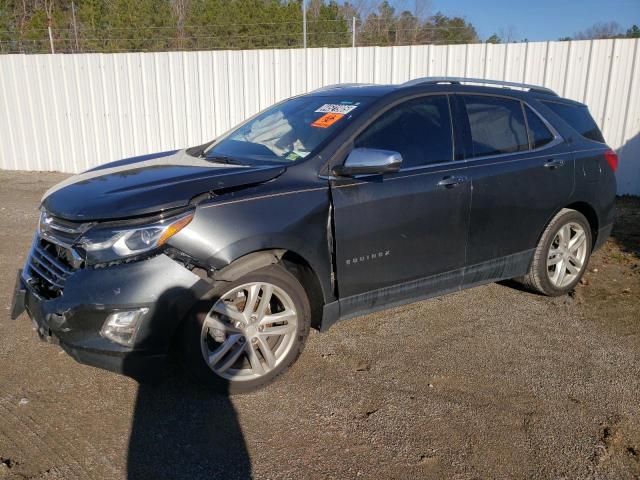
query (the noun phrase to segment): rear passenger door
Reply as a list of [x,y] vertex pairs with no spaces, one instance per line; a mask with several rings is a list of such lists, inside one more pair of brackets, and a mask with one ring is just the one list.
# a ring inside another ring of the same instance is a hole
[[464,173],[464,162],[454,161],[454,136],[452,131],[449,98],[445,95],[429,95],[398,104],[377,117],[353,142],[353,147],[392,150],[401,153],[403,161],[400,171],[383,175],[372,175],[353,178],[332,178],[331,183],[334,215],[337,275],[341,314],[345,316],[440,291],[460,288],[464,263],[470,195],[470,183]]
[[525,273],[540,234],[554,213],[565,205],[572,193],[574,185],[574,164],[566,144],[559,135],[534,109],[517,99],[493,95],[459,94],[456,99],[461,103],[462,122],[470,154],[468,171],[472,182],[472,195],[467,252],[467,267],[463,283],[470,284],[519,275]]

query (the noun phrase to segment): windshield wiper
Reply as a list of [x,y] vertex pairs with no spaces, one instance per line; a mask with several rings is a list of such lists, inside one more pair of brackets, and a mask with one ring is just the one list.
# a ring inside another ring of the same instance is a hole
[[206,159],[212,161],[219,163],[234,165],[238,165],[245,166],[247,165],[239,161],[232,157],[227,156],[225,155],[217,154],[215,155],[209,156],[205,156]]

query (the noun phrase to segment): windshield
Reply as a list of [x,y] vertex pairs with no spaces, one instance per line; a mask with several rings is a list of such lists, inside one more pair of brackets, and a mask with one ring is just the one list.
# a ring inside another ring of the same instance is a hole
[[216,143],[206,152],[206,158],[221,160],[235,160],[245,163],[256,161],[272,162],[273,161],[291,163],[302,159],[313,153],[327,139],[341,129],[370,102],[370,97],[305,96],[288,100],[272,107],[238,128]]

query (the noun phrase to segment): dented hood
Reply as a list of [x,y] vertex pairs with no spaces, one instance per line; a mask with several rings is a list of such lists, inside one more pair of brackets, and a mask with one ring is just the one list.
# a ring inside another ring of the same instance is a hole
[[221,189],[261,183],[275,178],[286,169],[282,166],[242,166],[211,161],[191,156],[180,150],[137,157],[109,163],[80,174],[73,176],[51,188],[42,198],[42,206],[52,215],[70,220],[107,220],[145,215],[188,205],[191,199],[200,194]]

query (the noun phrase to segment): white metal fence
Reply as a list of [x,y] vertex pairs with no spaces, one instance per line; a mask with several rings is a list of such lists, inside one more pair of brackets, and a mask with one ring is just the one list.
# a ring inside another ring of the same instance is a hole
[[364,47],[353,48],[188,52],[54,55],[0,55],[0,169],[78,172],[104,162],[135,155],[195,145],[213,138],[249,116],[281,99],[329,84],[349,82],[396,83],[422,76],[462,76],[515,81],[543,85],[553,89],[560,95],[587,103],[610,146],[618,150],[621,160],[618,172],[619,193],[640,194],[640,39],[434,46]]

